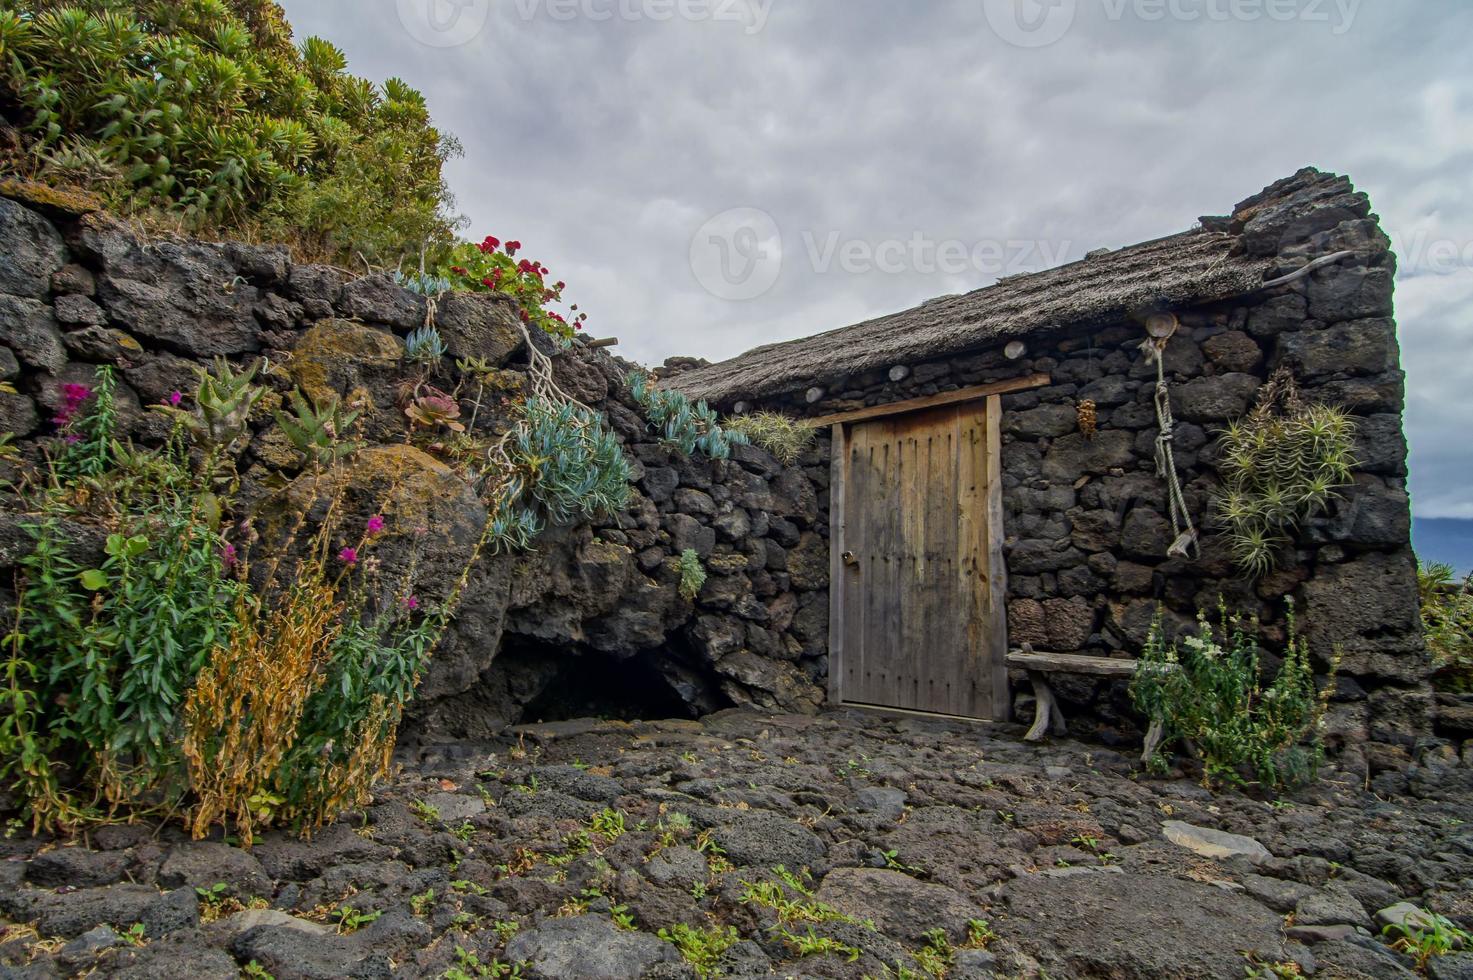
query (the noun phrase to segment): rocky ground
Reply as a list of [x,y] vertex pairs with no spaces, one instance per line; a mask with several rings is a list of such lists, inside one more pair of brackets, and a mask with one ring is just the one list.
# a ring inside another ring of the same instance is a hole
[[[1239,978],[1247,976],[1411,977],[1416,964],[1375,939],[1378,913],[1406,900],[1473,928],[1473,767],[1416,768],[1397,794],[1374,795],[1334,774],[1292,800],[1263,802],[1235,792],[1210,794],[1187,778],[1143,779],[1123,754],[1075,742],[1027,746],[1011,732],[840,712],[814,718],[725,712],[699,722],[568,721],[523,729],[503,742],[405,750],[403,774],[365,809],[306,842],[273,833],[247,852],[218,841],[190,842],[174,827],[109,827],[78,845],[10,833],[0,867],[1,977],[331,977],[980,977]],[[1433,978],[1473,977],[1473,953],[1431,960]]]

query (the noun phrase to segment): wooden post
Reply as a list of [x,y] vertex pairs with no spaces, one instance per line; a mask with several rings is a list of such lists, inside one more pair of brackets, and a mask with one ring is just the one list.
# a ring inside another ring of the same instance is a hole
[[843,558],[845,537],[844,530],[845,493],[848,465],[848,444],[845,425],[840,423],[832,426],[829,524],[830,542],[830,567],[829,596],[830,615],[828,639],[828,696],[831,706],[842,703],[843,640],[845,617],[844,589],[846,572]]

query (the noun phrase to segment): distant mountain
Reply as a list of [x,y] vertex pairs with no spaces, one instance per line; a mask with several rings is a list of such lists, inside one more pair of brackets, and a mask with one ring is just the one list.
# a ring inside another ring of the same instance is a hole
[[1419,559],[1425,563],[1439,562],[1452,565],[1461,575],[1473,571],[1473,520],[1467,519],[1433,518],[1413,518],[1413,543]]

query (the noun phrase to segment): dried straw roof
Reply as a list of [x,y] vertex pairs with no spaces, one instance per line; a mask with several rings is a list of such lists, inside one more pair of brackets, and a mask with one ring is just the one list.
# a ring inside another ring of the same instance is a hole
[[762,346],[727,361],[679,373],[668,383],[691,396],[722,405],[741,399],[771,397],[870,371],[989,349],[1040,332],[1111,324],[1147,312],[1209,303],[1250,292],[1259,287],[1275,264],[1271,249],[1245,246],[1244,233],[1268,223],[1280,229],[1310,212],[1356,199],[1346,179],[1306,169],[1240,204],[1231,219],[1203,219],[1202,228],[1111,251],[1042,272],[1009,277],[969,293],[935,299],[915,308],[798,340]]

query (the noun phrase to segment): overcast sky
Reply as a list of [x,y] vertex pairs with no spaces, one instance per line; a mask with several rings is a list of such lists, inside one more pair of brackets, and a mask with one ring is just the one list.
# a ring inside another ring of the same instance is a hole
[[378,80],[397,74],[425,92],[437,123],[460,138],[467,152],[448,171],[470,237],[515,238],[565,282],[596,336],[619,336],[623,354],[651,364],[677,353],[722,359],[764,342],[815,333],[1083,255],[1183,230],[1307,164],[1348,174],[1370,195],[1401,257],[1398,310],[1407,380],[1415,513],[1473,518],[1469,399],[1473,384],[1473,68],[1473,5],[1466,0],[869,0],[284,0],[299,37],[319,33],[346,50],[352,71]]

